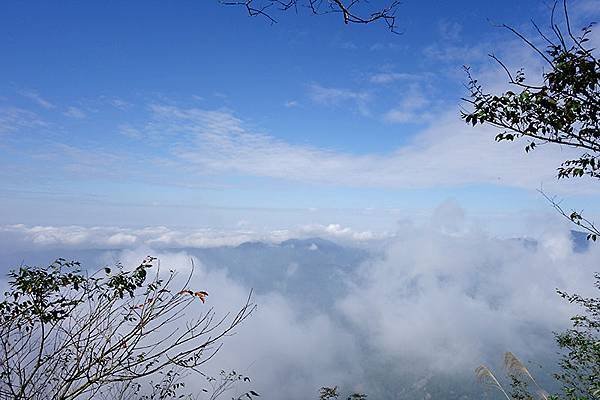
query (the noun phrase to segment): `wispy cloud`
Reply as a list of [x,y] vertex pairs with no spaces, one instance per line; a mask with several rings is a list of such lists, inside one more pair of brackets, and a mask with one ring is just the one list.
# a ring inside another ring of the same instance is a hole
[[479,45],[475,46],[465,45],[459,45],[444,43],[441,44],[434,44],[427,47],[423,50],[423,54],[427,57],[435,61],[439,61],[447,63],[454,63],[465,64],[473,62],[474,60],[478,61],[483,59],[489,51],[490,45]]
[[329,87],[325,87],[318,84],[313,84],[309,86],[309,96],[315,103],[330,106],[337,106],[349,102],[354,104],[359,112],[364,115],[368,115],[369,111],[367,107],[368,102],[371,100],[371,95],[365,91],[343,88]]
[[593,0],[580,0],[580,1],[569,3],[569,10],[571,14],[575,14],[576,18],[578,18],[582,24],[586,24],[592,21],[592,20],[585,21],[586,18],[594,17],[600,15],[600,5],[597,1]]
[[391,109],[385,113],[384,118],[386,121],[394,123],[421,123],[430,119],[433,115],[430,110],[431,106],[431,102],[425,95],[422,87],[413,84],[404,94],[402,99],[397,106]]
[[15,132],[25,128],[29,128],[46,126],[46,123],[40,119],[38,115],[31,111],[15,107],[0,107],[0,133],[6,133]]
[[[77,177],[86,179],[97,178],[106,178],[118,180],[126,179],[132,171],[140,169],[140,161],[129,156],[128,152],[118,151],[110,148],[106,149],[97,147],[83,146],[79,146],[72,144],[57,142],[52,143],[47,143],[45,147],[41,149],[36,149],[33,156],[39,160],[46,160],[54,163],[55,169],[59,170],[71,177]],[[111,168],[106,168],[107,165],[111,165]]]
[[141,132],[137,129],[127,124],[122,124],[118,126],[118,131],[123,135],[130,138],[135,139],[139,139],[143,136]]
[[33,90],[21,90],[23,91],[19,91],[19,94],[28,99],[34,102],[38,105],[44,108],[48,109],[52,109],[56,107],[54,104],[44,98],[37,92]]
[[[490,184],[523,188],[534,190],[543,182],[549,186],[556,182],[554,170],[571,150],[548,148],[525,155],[520,143],[494,143],[494,129],[483,127],[474,129],[465,125],[454,112],[438,115],[435,123],[415,136],[409,143],[384,154],[351,154],[311,146],[290,144],[274,136],[249,130],[241,120],[229,112],[160,105],[153,105],[151,120],[145,128],[151,136],[165,135],[174,156],[189,167],[205,173],[230,173],[339,186],[405,188],[443,186],[448,187],[475,184]],[[411,117],[408,112],[424,108],[427,102],[414,96],[407,99],[403,109],[396,110],[388,116],[391,120],[406,121]],[[560,185],[565,190],[592,190],[592,185],[565,182]],[[478,157],[485,153],[485,163]],[[169,142],[173,137],[177,137],[177,143]]]
[[86,117],[86,113],[79,108],[73,106],[69,106],[64,113],[67,117],[78,119],[82,119]]
[[119,98],[113,98],[109,100],[109,104],[113,105],[112,106],[121,110],[124,110],[132,106],[131,105],[130,103]]
[[[391,123],[417,122],[430,124],[402,144],[382,153],[348,152],[288,142],[272,134],[263,133],[251,127],[229,110],[213,110],[153,103],[141,123],[127,123],[119,125],[117,131],[135,141],[135,154],[128,149],[102,148],[54,142],[30,151],[32,159],[52,161],[63,176],[104,178],[118,181],[157,182],[192,186],[201,181],[237,176],[269,178],[281,181],[326,185],[333,188],[360,187],[401,189],[462,186],[486,184],[535,190],[543,183],[547,189],[557,192],[595,193],[595,186],[586,180],[557,182],[554,174],[561,161],[572,155],[572,150],[547,147],[525,155],[521,143],[494,143],[495,130],[488,127],[473,128],[464,124],[455,111],[443,112],[432,106],[422,94],[410,92],[382,117]],[[0,112],[0,132],[12,132],[43,125],[36,115],[28,111],[15,108],[2,108]],[[320,100],[327,102],[352,101],[361,95],[325,90]],[[433,107],[436,114],[435,121],[428,110]],[[108,162],[116,167],[109,169],[105,168]],[[480,159],[485,154],[485,163]]]
[[438,29],[441,36],[443,40],[448,41],[456,41],[460,39],[463,28],[461,24],[455,21],[442,20],[438,24]]
[[414,74],[407,73],[389,72],[383,72],[374,74],[369,77],[369,81],[372,83],[381,84],[386,84],[391,83],[397,81],[413,81],[421,78],[421,76]]
[[384,43],[378,42],[369,46],[369,50],[372,51],[384,51],[388,50],[391,51],[395,51],[404,48],[408,47],[407,46],[406,44],[402,45],[400,45],[396,42],[392,42]]
[[344,42],[339,43],[338,47],[347,50],[356,50],[359,48],[354,42],[346,41]]

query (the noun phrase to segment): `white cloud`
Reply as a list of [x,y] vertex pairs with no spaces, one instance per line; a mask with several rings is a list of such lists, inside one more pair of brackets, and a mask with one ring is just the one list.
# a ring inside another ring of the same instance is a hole
[[130,103],[119,98],[113,98],[108,101],[110,105],[111,105],[116,108],[121,110],[125,110],[132,106]]
[[360,48],[353,42],[345,41],[347,42],[338,43],[337,46],[338,47],[345,50],[356,50]]
[[[302,399],[312,397],[322,385],[339,384],[359,377],[360,364],[354,362],[357,349],[352,334],[343,330],[325,311],[315,311],[309,314],[301,311],[299,306],[279,293],[273,292],[264,294],[254,294],[251,301],[258,306],[250,318],[240,325],[233,335],[226,336],[223,340],[224,347],[206,364],[201,367],[204,374],[218,376],[220,370],[235,371],[251,377],[251,383],[233,388],[231,394],[251,388],[266,398]],[[208,291],[206,304],[199,302],[186,309],[188,313],[198,315],[210,309],[214,310],[217,320],[224,316],[226,326],[247,298],[250,290],[228,276],[224,270],[210,270],[204,267],[200,260],[184,252],[152,252],[160,261],[162,271],[173,269],[180,275],[173,285],[176,289],[190,270],[191,260],[195,265],[192,283],[194,289]],[[138,265],[148,253],[148,248],[142,247],[117,253],[107,253],[100,264],[113,264],[116,256],[121,263],[127,267]],[[185,392],[198,393],[209,385],[201,375],[192,374],[186,381]],[[180,318],[167,326],[174,328],[183,325],[188,318]]]
[[19,94],[31,100],[40,106],[47,109],[51,109],[55,108],[55,105],[41,96],[39,93],[33,90],[23,90],[19,92]]
[[408,47],[406,44],[402,45],[399,45],[398,42],[393,42],[383,43],[377,42],[368,47],[370,51],[385,51],[383,50],[395,51],[401,49],[405,49]]
[[248,229],[240,229],[247,224],[243,220],[238,229],[230,230],[202,229],[175,229],[162,226],[139,228],[108,227],[58,226],[30,226],[22,224],[10,225],[0,225],[0,237],[3,243],[0,249],[37,249],[58,248],[91,249],[120,249],[147,246],[157,249],[172,248],[203,248],[221,246],[234,246],[251,241],[263,241],[271,243],[277,243],[292,238],[322,237],[342,242],[367,242],[390,236],[386,233],[376,233],[369,231],[360,231],[337,224],[320,224],[302,225],[283,230],[266,230],[260,231]]
[[144,245],[160,248],[171,247],[207,247],[225,245],[233,245],[254,239],[252,235],[241,232],[219,232],[210,230],[180,231],[169,229],[165,227],[150,227],[138,229],[111,227],[54,226],[5,225],[0,228],[0,233],[6,242],[10,242],[21,248],[25,248],[29,245],[44,248],[55,248],[59,247],[74,248],[127,248]]
[[327,105],[337,105],[342,102],[347,100],[364,101],[369,100],[369,95],[365,92],[361,92],[348,89],[327,87],[316,84],[312,84],[310,88],[311,97],[315,102]]
[[78,119],[82,119],[86,117],[86,114],[80,109],[76,107],[72,106],[68,107],[64,113],[64,115],[69,116],[67,117]]
[[372,83],[381,84],[386,84],[391,83],[396,81],[415,80],[422,78],[419,75],[407,73],[389,72],[382,72],[374,74],[369,77],[369,81]]
[[[313,397],[321,385],[345,385],[372,393],[382,381],[392,390],[407,382],[400,373],[406,365],[421,378],[450,371],[457,376],[468,376],[476,365],[501,357],[502,351],[511,350],[524,360],[542,361],[535,357],[552,354],[553,331],[565,329],[575,309],[555,293],[555,287],[588,295],[593,289],[590,278],[600,259],[600,248],[593,246],[585,253],[573,253],[566,229],[545,226],[537,249],[517,241],[501,240],[488,236],[480,225],[474,230],[461,209],[452,203],[446,203],[433,213],[430,226],[404,225],[393,237],[386,240],[383,253],[371,259],[357,270],[341,278],[342,292],[329,308],[316,308],[309,297],[301,302],[287,297],[276,289],[255,296],[257,313],[240,327],[235,335],[226,339],[223,349],[206,368],[215,373],[221,368],[242,371],[253,378],[252,387],[267,398],[280,397],[300,399]],[[54,242],[68,248],[77,244],[111,243],[118,247],[134,247],[117,253],[105,253],[100,265],[118,260],[127,266],[136,265],[149,253],[159,257],[164,270],[172,268],[183,273],[189,269],[191,256],[187,253],[161,250],[162,246],[184,240],[191,232],[176,233],[164,227],[132,229],[67,227],[57,228],[15,226],[0,228],[1,244],[15,248],[5,237],[6,232],[29,234],[29,251]],[[208,303],[220,315],[237,310],[250,290],[225,269],[207,269],[195,258],[194,286],[209,292]],[[301,272],[298,265],[286,264],[283,272],[291,281]],[[317,228],[335,233],[349,233],[344,227],[325,225]],[[378,371],[379,380],[371,381],[372,371]],[[201,232],[204,237],[216,237],[215,232]],[[188,388],[196,388],[203,382],[193,381]]]
[[[491,238],[479,229],[464,231],[459,235],[442,233],[436,229],[414,228],[399,232],[397,238],[389,242],[384,257],[365,264],[353,281],[349,294],[338,302],[338,309],[351,320],[360,335],[365,335],[380,354],[386,354],[399,363],[424,364],[435,370],[465,371],[486,360],[490,361],[500,356],[499,352],[510,350],[527,359],[548,351],[547,347],[553,338],[551,332],[561,330],[567,323],[574,309],[556,294],[555,289],[593,293],[593,286],[589,281],[600,257],[600,248],[594,246],[587,253],[574,254],[567,230],[548,230],[536,249],[528,248],[521,242]],[[435,227],[440,213],[452,214],[463,211],[447,208],[434,216],[432,223]]]
[[[402,132],[401,145],[389,148],[387,152],[336,151],[309,145],[294,144],[280,138],[279,133],[267,134],[249,125],[230,110],[179,106],[156,103],[149,106],[145,121],[138,123],[123,123],[117,127],[120,133],[155,147],[139,146],[134,153],[118,148],[79,148],[74,145],[61,145],[51,152],[41,149],[45,157],[55,157],[56,167],[73,175],[125,177],[130,180],[172,182],[183,185],[192,185],[206,178],[231,174],[339,187],[368,187],[406,189],[488,184],[536,190],[542,183],[553,192],[592,192],[596,189],[585,180],[556,183],[555,172],[561,161],[573,154],[572,149],[546,146],[526,155],[520,143],[495,143],[493,139],[497,131],[488,127],[473,128],[461,123],[455,103],[444,112],[429,89],[425,93],[413,83],[395,105],[378,116],[390,123],[429,123],[428,128],[415,132]],[[369,92],[356,89],[328,87],[315,84],[309,87],[313,101],[330,107],[356,107],[367,115],[372,100]],[[8,132],[39,123],[29,111],[12,108],[0,110],[0,131]],[[505,78],[496,66],[488,66],[475,74],[493,90],[505,88]],[[521,63],[537,66],[524,56],[527,50],[514,51],[511,43],[508,64]],[[371,76],[372,81],[382,83],[409,77],[393,71]],[[379,140],[367,130],[361,132],[348,132],[348,135],[362,135],[367,140]],[[117,167],[109,170],[103,167],[108,160]],[[319,133],[327,136],[329,127],[324,126]],[[159,158],[156,153],[159,145],[161,150]],[[292,99],[287,106],[296,104]]]
[[[207,174],[236,174],[342,187],[416,188],[449,187],[484,184],[535,190],[543,184],[547,190],[560,193],[597,193],[597,186],[587,179],[556,182],[556,170],[565,159],[576,156],[574,149],[555,146],[544,146],[526,155],[521,142],[497,143],[493,140],[498,130],[488,126],[469,127],[460,118],[457,104],[453,104],[444,111],[439,104],[433,102],[429,89],[424,92],[419,84],[413,83],[398,104],[383,115],[384,120],[399,123],[414,122],[429,123],[428,127],[413,134],[399,146],[381,153],[342,152],[314,146],[288,143],[275,135],[263,133],[247,126],[245,122],[228,110],[211,110],[161,105],[153,105],[147,126],[138,128],[155,137],[163,137],[176,159],[188,168]],[[325,87],[315,84],[310,87],[313,100],[321,105],[340,106],[348,103],[366,106],[371,96],[365,91]],[[525,65],[533,78],[539,73],[541,64],[532,52],[513,40],[506,45],[506,62],[510,65]],[[505,74],[497,65],[488,63],[474,71],[477,78],[493,92],[507,88]],[[370,132],[352,132],[367,137]],[[327,135],[327,127],[323,127],[322,135]],[[487,57],[478,55],[478,61]]]
[[[351,154],[303,145],[293,145],[270,135],[249,131],[241,120],[228,112],[154,105],[152,119],[145,129],[152,135],[170,137],[176,134],[177,144],[171,146],[173,153],[179,161],[204,173],[230,173],[340,186],[406,188],[447,187],[474,184],[490,184],[535,190],[543,183],[547,189],[593,191],[594,185],[580,184],[576,181],[556,183],[555,172],[561,161],[573,154],[572,149],[547,147],[525,155],[522,143],[494,143],[496,131],[488,127],[473,128],[463,123],[455,112],[439,115],[431,126],[413,137],[408,143],[385,154]],[[413,98],[408,99],[408,108],[422,107],[426,102]],[[392,118],[408,117],[399,110]]]
[[15,107],[0,107],[0,133],[6,133],[15,132],[25,128],[41,127],[46,126],[46,123],[40,119],[38,115],[30,111]]
[[423,90],[419,85],[411,85],[405,92],[402,99],[397,106],[391,109],[385,113],[384,118],[386,121],[394,123],[418,123],[423,122],[432,117],[433,113],[428,109],[431,108],[431,101],[424,95]]
[[[573,29],[576,30],[592,22],[596,21],[596,17],[600,15],[600,4],[594,0],[581,0],[574,2],[567,3],[570,20]],[[558,12],[562,14],[562,6]],[[564,16],[560,15],[561,19]]]
[[371,96],[368,92],[355,90],[344,88],[325,87],[318,84],[313,84],[309,86],[309,93],[310,97],[315,103],[327,106],[337,106],[349,102],[355,105],[356,109],[363,115],[369,115],[370,113],[367,107],[368,102],[371,100]]
[[368,48],[372,51],[377,51],[385,49],[387,47],[384,44],[380,43],[375,43]]
[[460,39],[463,27],[459,22],[454,21],[442,20],[438,25],[438,29],[441,36],[443,40],[448,41],[456,41]]
[[143,136],[141,132],[137,129],[127,124],[122,124],[118,126],[118,128],[119,132],[123,135],[129,138],[135,139],[139,139]]
[[325,225],[319,224],[309,224],[301,227],[299,231],[304,236],[320,236],[338,239],[339,240],[357,242],[374,240],[383,238],[388,235],[385,233],[377,233],[370,231],[357,231],[349,227],[344,227],[339,224],[329,224]]
[[476,46],[462,45],[434,44],[425,48],[423,52],[425,56],[433,60],[450,63],[464,64],[482,60],[486,56],[490,46],[488,45],[478,45]]
[[[57,160],[56,166],[62,166],[64,171],[75,176],[84,176],[88,178],[91,176],[100,176],[116,178],[122,178],[125,171],[132,171],[137,160],[129,159],[129,154],[108,149],[81,147],[75,145],[60,143],[56,143],[52,152],[41,153],[39,157],[51,160]],[[109,169],[104,166],[108,164],[115,166]],[[126,162],[130,163],[125,166]]]

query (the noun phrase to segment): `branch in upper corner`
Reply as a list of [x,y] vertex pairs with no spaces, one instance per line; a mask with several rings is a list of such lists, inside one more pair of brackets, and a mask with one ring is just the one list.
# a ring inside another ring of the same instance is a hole
[[277,22],[275,15],[278,12],[284,12],[292,9],[297,13],[299,8],[304,8],[314,15],[320,15],[332,13],[340,13],[345,24],[368,24],[380,21],[384,22],[388,29],[394,33],[399,34],[396,23],[396,12],[400,4],[400,0],[390,0],[379,8],[370,7],[370,2],[366,0],[219,0],[220,4],[232,6],[240,6],[245,8],[249,16],[261,16],[273,23]]

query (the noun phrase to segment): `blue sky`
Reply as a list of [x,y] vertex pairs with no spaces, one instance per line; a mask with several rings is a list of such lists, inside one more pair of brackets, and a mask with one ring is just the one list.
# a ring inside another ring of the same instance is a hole
[[[528,29],[529,17],[543,23],[548,20],[548,3],[540,1],[464,2],[405,1],[398,10],[399,35],[390,34],[383,25],[347,26],[335,15],[314,17],[304,13],[275,13],[278,24],[247,16],[242,8],[228,7],[209,1],[51,2],[6,2],[0,14],[0,187],[0,224],[163,226],[283,228],[304,223],[357,225],[362,229],[392,229],[397,220],[426,214],[450,198],[476,216],[498,223],[510,214],[517,221],[523,212],[548,209],[536,190],[541,186],[594,213],[598,197],[592,181],[556,184],[553,172],[568,150],[546,150],[525,156],[521,145],[494,144],[494,131],[468,128],[458,120],[460,98],[465,95],[463,65],[468,64],[490,84],[500,88],[505,80],[486,54],[498,53],[512,65],[524,65],[534,72],[540,64],[507,33],[492,26],[492,20]],[[585,21],[599,11],[594,1],[572,1],[573,18]]]

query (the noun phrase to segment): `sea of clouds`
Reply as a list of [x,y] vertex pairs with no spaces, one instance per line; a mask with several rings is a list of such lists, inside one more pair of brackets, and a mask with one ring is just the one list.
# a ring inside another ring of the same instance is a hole
[[[78,249],[96,249],[93,262],[100,266],[118,260],[127,266],[136,266],[148,253],[158,257],[162,265],[186,273],[194,260],[194,286],[209,292],[208,303],[220,315],[238,310],[251,290],[224,265],[220,268],[207,268],[201,260],[189,253],[192,247],[232,245],[259,239],[274,243],[295,235],[307,237],[316,233],[369,249],[371,257],[342,276],[344,290],[333,299],[330,307],[310,307],[313,298],[289,298],[275,287],[270,291],[254,294],[253,301],[258,307],[252,317],[243,324],[235,335],[227,338],[221,351],[206,367],[214,374],[221,369],[233,369],[252,377],[252,388],[268,399],[316,399],[319,386],[339,385],[350,390],[365,391],[379,398],[436,396],[437,382],[454,377],[471,380],[473,368],[482,363],[494,364],[505,351],[512,351],[524,361],[545,362],[554,356],[553,332],[566,328],[576,309],[556,295],[556,289],[593,295],[593,273],[599,270],[600,247],[592,245],[585,251],[575,251],[568,225],[545,225],[531,230],[539,233],[533,240],[501,239],[487,233],[485,227],[471,224],[461,209],[452,204],[444,204],[432,215],[431,224],[402,224],[394,234],[384,237],[363,235],[335,225],[321,225],[320,230],[279,232],[280,236],[248,233],[181,232],[163,228],[124,229],[108,228],[3,226],[0,230],[5,271],[21,259],[27,264],[27,251],[46,255]],[[327,295],[329,282],[314,281],[315,285]],[[189,389],[206,387],[204,381],[193,380]],[[536,373],[550,375],[551,365]],[[466,393],[459,390],[448,396],[457,398]]]

